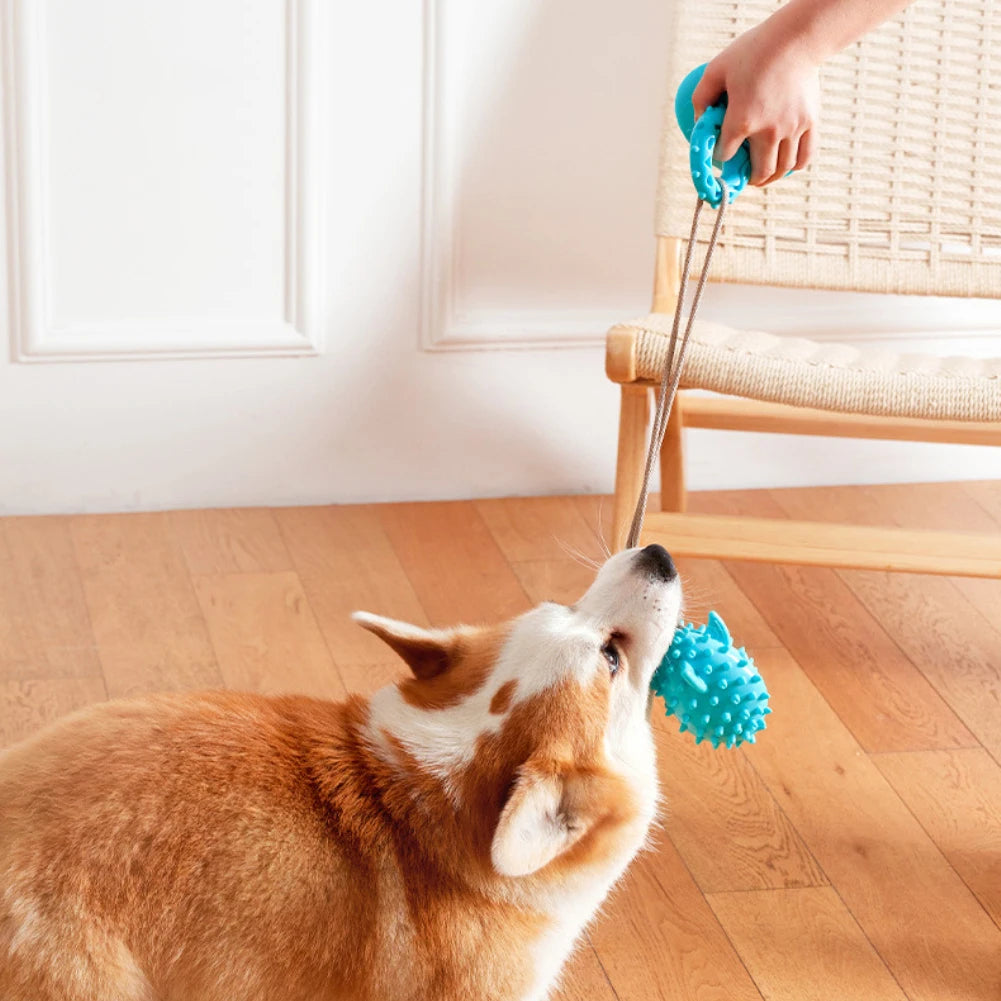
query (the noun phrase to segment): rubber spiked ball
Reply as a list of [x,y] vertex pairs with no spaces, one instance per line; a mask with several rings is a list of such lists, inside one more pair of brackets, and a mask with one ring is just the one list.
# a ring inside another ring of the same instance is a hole
[[668,715],[678,716],[681,732],[692,732],[698,744],[708,739],[715,749],[722,743],[731,748],[745,741],[754,743],[756,733],[765,728],[765,717],[772,711],[768,706],[769,695],[764,682],[744,648],[735,648],[723,620],[714,612],[710,612],[706,626],[686,625],[678,628],[668,652],[655,672],[651,684],[652,691],[664,699]]

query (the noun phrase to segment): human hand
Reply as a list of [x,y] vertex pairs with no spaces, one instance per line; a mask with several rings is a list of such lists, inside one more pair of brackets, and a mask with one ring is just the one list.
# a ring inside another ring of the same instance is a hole
[[749,140],[752,169],[750,184],[763,186],[807,165],[813,154],[820,108],[819,61],[804,43],[779,23],[766,21],[740,36],[708,64],[692,98],[696,119],[726,91],[728,103],[717,147],[717,157],[722,163],[734,156],[745,139]]

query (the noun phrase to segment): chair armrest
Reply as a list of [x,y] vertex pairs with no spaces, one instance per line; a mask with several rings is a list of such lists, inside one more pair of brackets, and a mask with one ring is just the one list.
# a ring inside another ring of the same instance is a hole
[[636,329],[628,326],[616,326],[611,329],[606,338],[606,352],[605,369],[609,380],[618,383],[628,383],[635,382],[637,373],[636,353],[638,334]]

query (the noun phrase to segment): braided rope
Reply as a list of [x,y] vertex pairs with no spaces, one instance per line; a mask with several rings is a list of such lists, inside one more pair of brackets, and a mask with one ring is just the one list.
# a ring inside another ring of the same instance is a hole
[[686,250],[670,339],[659,390],[657,408],[652,425],[643,481],[626,544],[629,549],[638,544],[646,511],[649,487],[653,469],[662,444],[682,373],[685,355],[696,316],[708,278],[711,261],[722,229],[729,193],[725,182],[721,178],[722,196],[690,308],[684,333],[679,344],[679,332],[689,279],[694,246],[696,242],[700,217],[704,203],[701,199],[697,200]]

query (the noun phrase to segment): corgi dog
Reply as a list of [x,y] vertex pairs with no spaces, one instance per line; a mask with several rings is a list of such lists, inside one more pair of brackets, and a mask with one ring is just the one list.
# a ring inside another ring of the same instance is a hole
[[11,1001],[539,1001],[549,995],[578,937],[646,839],[659,802],[654,745],[649,723],[650,681],[679,624],[682,591],[671,557],[653,544],[613,555],[577,604],[544,603],[500,627],[427,629],[360,612],[354,618],[400,655],[412,674],[372,695],[335,703],[308,698],[219,692],[157,696],[90,706],[0,754],[0,998]]

